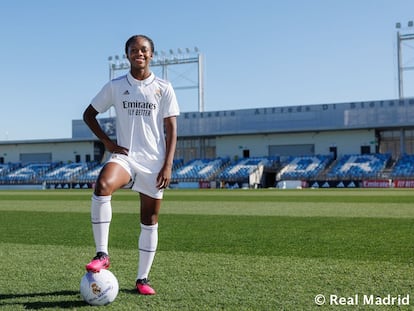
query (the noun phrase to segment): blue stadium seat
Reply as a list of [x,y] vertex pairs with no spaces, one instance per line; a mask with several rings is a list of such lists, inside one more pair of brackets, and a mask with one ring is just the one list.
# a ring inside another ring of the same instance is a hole
[[231,164],[226,168],[219,174],[216,178],[222,181],[233,182],[235,181],[240,182],[247,182],[249,178],[250,174],[251,174],[261,165],[270,167],[274,165],[274,162],[278,162],[280,160],[274,157],[268,158],[270,157],[254,157],[250,158],[243,158]]
[[348,155],[344,155],[336,164],[327,175],[327,176],[331,178],[346,179],[355,179],[372,178],[377,177],[380,173],[386,166],[388,162],[391,158],[391,154],[366,154],[362,155],[358,154],[352,154]]
[[391,173],[392,178],[393,177],[413,177],[414,175],[414,155],[411,155],[403,154],[397,161]]
[[229,159],[223,158],[218,158],[214,159],[196,159],[174,170],[172,174],[172,181],[206,181],[214,179],[217,174],[225,164],[229,162]]
[[25,165],[11,165],[8,173],[0,177],[0,182],[4,184],[21,184],[40,183],[40,179],[44,174],[57,165],[58,164],[53,162],[49,163],[40,162],[42,163],[29,163]]
[[87,163],[80,162],[82,163],[72,163],[61,166],[49,172],[42,177],[41,181],[52,183],[56,183],[67,182],[77,181],[77,177],[83,173],[87,172],[89,168]]
[[279,179],[284,180],[307,179],[315,178],[318,174],[324,170],[332,161],[332,157],[327,155],[316,155],[312,156],[307,156],[289,157],[287,161],[288,163],[282,167],[279,173]]

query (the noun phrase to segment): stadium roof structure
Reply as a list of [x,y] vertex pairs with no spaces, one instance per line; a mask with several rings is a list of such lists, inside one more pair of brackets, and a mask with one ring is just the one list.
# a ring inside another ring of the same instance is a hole
[[[256,108],[235,110],[229,110],[198,112],[183,112],[178,118],[178,137],[199,137],[227,135],[235,135],[300,132],[321,131],[367,129],[391,129],[414,128],[414,98],[398,99],[340,103]],[[82,120],[72,120],[72,133],[73,139],[93,139],[93,135]],[[114,118],[101,118],[100,122],[110,136],[115,136],[116,132]]]
[[[414,98],[323,104],[267,107],[246,109],[197,112],[182,112],[178,119],[178,137],[205,137],[210,136],[282,133],[347,130],[362,129],[405,129],[414,128]],[[27,144],[61,142],[82,142],[97,139],[82,120],[72,120],[72,138],[23,140],[10,140],[0,141],[0,144],[23,143]],[[116,137],[115,117],[98,119],[108,135],[112,137]]]

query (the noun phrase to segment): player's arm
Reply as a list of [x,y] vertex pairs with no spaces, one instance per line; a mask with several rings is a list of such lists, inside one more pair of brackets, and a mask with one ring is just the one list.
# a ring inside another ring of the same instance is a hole
[[98,111],[91,105],[89,105],[84,112],[83,117],[84,122],[86,123],[91,130],[104,145],[107,150],[113,153],[128,154],[128,150],[118,145],[110,139],[108,135],[103,131],[97,120]]
[[172,116],[164,119],[164,124],[166,136],[166,154],[163,166],[158,176],[157,181],[157,187],[164,188],[168,187],[171,179],[173,163],[174,155],[176,147],[177,139],[177,125],[176,116]]

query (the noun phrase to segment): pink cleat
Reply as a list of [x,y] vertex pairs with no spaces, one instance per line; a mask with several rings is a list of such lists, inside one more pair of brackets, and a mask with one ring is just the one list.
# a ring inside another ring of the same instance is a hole
[[97,253],[97,254],[85,267],[88,272],[93,272],[95,273],[100,272],[101,269],[108,269],[110,265],[110,261],[109,257],[106,253],[100,252]]
[[149,280],[145,278],[146,279],[138,279],[136,282],[136,288],[139,294],[144,295],[155,295],[155,291],[149,284]]

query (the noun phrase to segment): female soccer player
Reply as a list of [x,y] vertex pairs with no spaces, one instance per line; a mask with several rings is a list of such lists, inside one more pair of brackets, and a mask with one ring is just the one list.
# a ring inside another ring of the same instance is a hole
[[[108,252],[109,229],[112,216],[111,197],[115,190],[125,187],[129,187],[140,194],[140,212],[141,230],[138,243],[139,259],[136,286],[138,293],[145,295],[154,295],[155,291],[148,282],[148,277],[154,258],[158,241],[158,217],[163,196],[163,190],[169,185],[172,172],[173,161],[177,138],[177,129],[176,118],[179,114],[179,108],[174,91],[170,83],[155,76],[150,69],[150,64],[154,51],[154,43],[150,38],[144,35],[135,35],[127,40],[125,46],[125,52],[130,65],[130,70],[127,74],[108,82],[94,98],[86,109],[83,116],[85,122],[112,155],[101,171],[97,179],[91,203],[91,218],[93,233],[97,254],[86,266],[86,270],[96,272],[109,267],[110,263]],[[112,141],[100,126],[96,116],[106,111],[113,106],[116,112],[116,131],[117,141]]]

